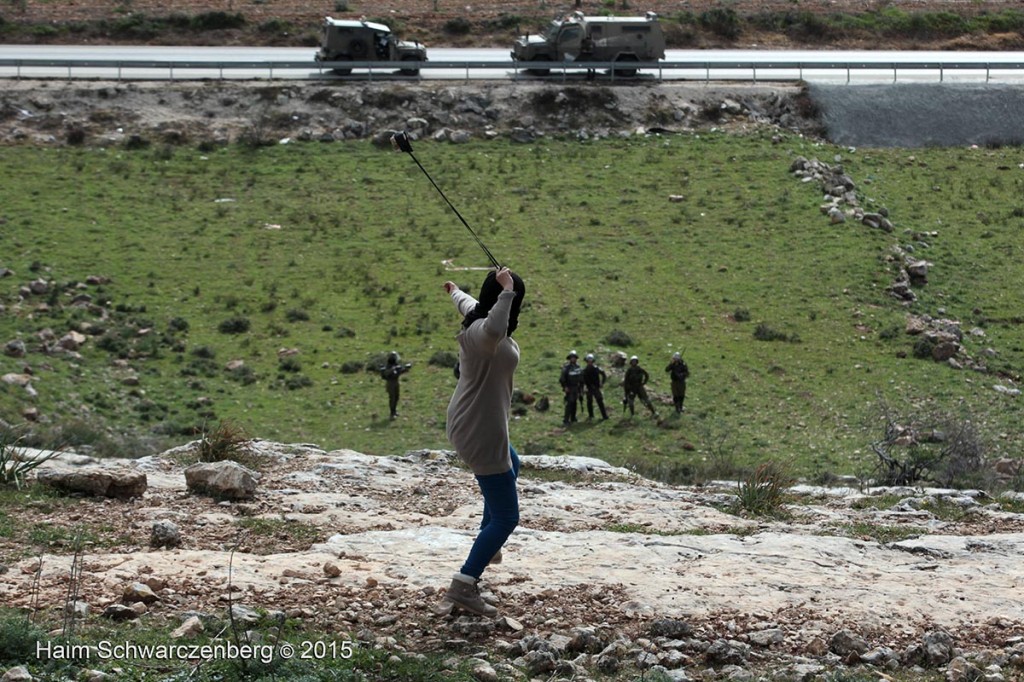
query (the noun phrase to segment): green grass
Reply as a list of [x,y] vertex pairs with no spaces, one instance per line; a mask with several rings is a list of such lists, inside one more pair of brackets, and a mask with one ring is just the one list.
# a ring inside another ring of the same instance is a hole
[[[547,414],[531,409],[510,426],[520,452],[595,456],[669,471],[746,470],[771,458],[803,477],[871,470],[878,394],[893,404],[969,409],[989,436],[993,455],[1017,456],[1021,449],[1020,402],[994,392],[997,378],[912,358],[912,338],[885,330],[902,329],[907,312],[943,314],[986,330],[985,340],[967,342],[972,355],[994,347],[992,370],[1019,377],[1022,360],[1024,182],[1019,149],[846,150],[793,137],[773,146],[769,133],[735,136],[714,133],[583,143],[548,140],[525,146],[499,140],[455,146],[420,142],[416,155],[498,258],[522,274],[529,290],[516,337],[523,351],[516,386],[553,402]],[[134,439],[128,457],[194,438],[208,424],[227,419],[259,438],[384,454],[445,447],[445,407],[455,384],[450,370],[426,362],[438,351],[453,351],[460,319],[440,286],[449,278],[475,293],[482,273],[446,270],[441,261],[480,267],[486,260],[410,159],[358,142],[340,145],[296,144],[254,150],[232,147],[202,152],[187,148],[138,150],[5,148],[0,156],[0,264],[17,274],[0,280],[0,341],[20,337],[33,349],[40,331],[85,328],[91,335],[80,356],[0,357],[0,374],[34,367],[37,397],[0,383],[0,417],[13,422],[31,401],[50,422],[86,420],[115,439]],[[614,418],[562,430],[558,372],[569,347],[605,358],[612,349],[602,341],[613,331],[625,332],[653,378],[649,387],[663,415],[671,410],[665,367],[672,352],[681,349],[691,369],[686,414],[659,424],[646,417],[623,419],[619,411],[621,373],[611,370],[605,394]],[[820,192],[788,175],[796,154],[830,160],[838,153],[863,192],[865,207],[887,206],[898,229],[890,234],[853,225],[831,227],[819,212]],[[883,292],[893,278],[884,259],[892,245],[910,243],[934,265],[917,304],[905,309]],[[388,421],[385,385],[373,372],[342,373],[343,363],[362,364],[394,348],[415,365],[403,383],[399,420]],[[94,274],[111,280],[82,290],[111,313],[106,321],[86,307],[70,307],[72,286]],[[18,302],[18,288],[38,277],[63,285],[57,292]],[[758,341],[753,334],[761,323],[799,342]],[[223,365],[242,359],[255,381],[241,381]],[[225,320],[247,320],[245,331],[221,332]],[[277,355],[284,348],[299,349],[286,369]],[[939,232],[917,240],[904,231]]]
[[311,542],[324,539],[323,532],[313,526],[301,522],[259,517],[260,518],[244,518],[237,521],[235,525],[258,537],[275,537],[284,538],[294,541]]
[[864,522],[854,522],[856,523],[840,524],[827,529],[826,534],[833,534],[840,537],[857,538],[869,538],[881,543],[897,542],[922,535],[922,529],[906,526],[875,524]]

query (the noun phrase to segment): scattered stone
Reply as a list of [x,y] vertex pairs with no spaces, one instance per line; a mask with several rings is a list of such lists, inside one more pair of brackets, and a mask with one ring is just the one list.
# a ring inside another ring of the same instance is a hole
[[749,633],[747,639],[751,644],[762,647],[769,647],[773,645],[782,643],[785,639],[784,632],[778,628],[773,628]]
[[179,527],[173,522],[166,520],[160,520],[153,523],[150,540],[150,546],[156,548],[166,547],[167,548],[172,548],[180,546],[182,539]]
[[833,635],[830,642],[829,648],[831,652],[843,658],[847,658],[853,655],[859,655],[865,653],[868,649],[868,643],[861,637],[852,631],[847,629],[843,629]]
[[25,343],[19,339],[14,339],[6,343],[4,349],[4,354],[10,357],[17,358],[21,358],[25,357],[27,350]]
[[233,461],[223,461],[211,463],[200,463],[192,465],[185,469],[186,486],[192,493],[205,494],[220,499],[234,500],[251,499],[255,494],[257,474],[245,467]]
[[16,666],[7,670],[0,680],[0,682],[30,682],[34,679],[27,669],[23,666]]
[[130,607],[122,604],[111,604],[105,608],[102,614],[103,617],[116,621],[134,620],[140,615],[137,611]]
[[692,626],[686,622],[679,620],[666,618],[653,621],[649,630],[652,637],[663,637],[675,639],[687,637],[691,636],[693,632]]
[[171,633],[171,637],[175,639],[194,637],[203,632],[205,628],[201,620],[198,616],[193,615],[188,618],[177,628]]
[[134,582],[125,589],[122,598],[123,604],[132,604],[140,602],[149,605],[159,600],[159,598],[148,585],[140,582]]

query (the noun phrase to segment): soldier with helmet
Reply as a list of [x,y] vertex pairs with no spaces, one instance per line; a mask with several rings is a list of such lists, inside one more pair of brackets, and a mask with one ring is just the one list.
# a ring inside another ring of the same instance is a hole
[[389,399],[389,403],[390,419],[394,420],[398,417],[397,408],[400,392],[400,376],[411,369],[412,364],[408,363],[403,365],[400,362],[400,355],[395,351],[391,351],[387,357],[386,364],[379,370],[381,378],[386,381],[386,387]]
[[560,375],[559,382],[563,389],[565,404],[565,409],[563,419],[563,425],[567,426],[577,421],[578,402],[583,398],[583,368],[578,365],[578,355],[575,350],[571,350],[567,357],[567,362],[563,367]]
[[689,372],[687,364],[679,352],[675,352],[672,357],[665,371],[670,375],[672,395],[675,408],[677,414],[683,412],[683,404],[685,399],[686,389],[686,381],[689,376]]
[[586,365],[583,369],[583,382],[585,387],[588,418],[592,420],[594,416],[594,401],[596,401],[603,420],[607,420],[608,416],[603,399],[602,388],[607,378],[606,373],[596,363],[594,354],[589,353],[584,357]]
[[648,408],[653,417],[657,418],[657,413],[647,394],[645,386],[649,379],[649,373],[640,366],[638,356],[634,355],[630,358],[629,365],[626,370],[623,384],[625,393],[623,403],[629,410],[631,416],[635,414],[634,407],[634,400],[638,397],[642,403]]

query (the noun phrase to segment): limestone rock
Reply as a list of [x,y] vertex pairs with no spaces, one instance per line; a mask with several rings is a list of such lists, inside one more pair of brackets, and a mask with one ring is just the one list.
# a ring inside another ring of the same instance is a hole
[[36,477],[39,483],[69,493],[78,493],[108,498],[127,499],[142,497],[148,487],[146,474],[141,472],[119,471],[83,471],[65,472],[50,470],[39,470]]
[[255,493],[258,474],[233,461],[223,461],[211,463],[198,463],[185,469],[185,475],[187,488],[194,493],[203,494],[222,499],[234,500],[243,499],[251,499]]

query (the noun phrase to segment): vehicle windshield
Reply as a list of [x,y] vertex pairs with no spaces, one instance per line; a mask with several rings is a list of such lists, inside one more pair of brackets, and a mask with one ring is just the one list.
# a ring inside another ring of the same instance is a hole
[[550,42],[554,42],[557,38],[558,34],[562,24],[556,20],[550,23],[546,30],[543,34],[545,39]]

